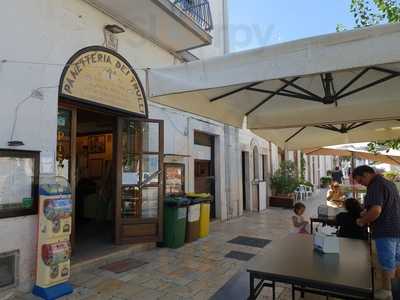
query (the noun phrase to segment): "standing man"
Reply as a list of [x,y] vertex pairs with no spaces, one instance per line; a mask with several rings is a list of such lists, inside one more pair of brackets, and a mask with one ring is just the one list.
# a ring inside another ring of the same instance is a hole
[[399,192],[394,184],[386,179],[382,176],[375,173],[374,169],[368,166],[360,166],[355,169],[352,174],[355,181],[367,187],[367,192],[364,205],[365,209],[361,218],[357,219],[357,224],[362,227],[371,224],[372,238],[375,241],[378,259],[383,270],[382,285],[382,290],[377,290],[375,295],[376,299],[390,299],[391,295],[391,279],[396,277],[400,279],[400,199]]
[[343,174],[342,169],[341,171],[339,166],[336,166],[334,171],[332,173],[332,177],[333,181],[338,183],[341,184],[342,184],[344,175]]

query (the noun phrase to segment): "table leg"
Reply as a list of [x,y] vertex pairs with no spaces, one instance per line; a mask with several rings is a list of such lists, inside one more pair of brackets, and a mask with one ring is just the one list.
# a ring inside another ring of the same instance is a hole
[[275,286],[276,288],[275,283],[275,281],[272,282],[272,286],[273,300],[277,299],[276,298],[276,291]]
[[293,284],[292,287],[292,300],[295,300],[295,288]]
[[313,222],[310,218],[310,233],[313,234]]
[[250,294],[249,298],[250,300],[254,300],[256,299],[255,297],[254,282],[254,275],[251,271],[250,273]]

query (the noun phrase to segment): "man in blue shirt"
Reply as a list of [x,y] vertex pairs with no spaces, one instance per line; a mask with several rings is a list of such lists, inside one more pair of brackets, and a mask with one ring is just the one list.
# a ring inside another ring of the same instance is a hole
[[375,297],[378,299],[387,299],[391,297],[391,280],[395,277],[400,278],[400,196],[396,186],[382,176],[375,173],[374,169],[368,166],[359,166],[353,172],[353,178],[359,183],[367,187],[367,193],[364,204],[365,208],[361,218],[356,221],[359,226],[366,226],[370,223],[372,235],[372,239],[375,240],[378,258],[383,270],[383,289],[377,291]]

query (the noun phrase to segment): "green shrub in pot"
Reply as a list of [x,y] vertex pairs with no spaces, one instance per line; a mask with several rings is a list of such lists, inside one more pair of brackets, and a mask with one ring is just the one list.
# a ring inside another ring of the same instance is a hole
[[271,178],[271,187],[273,191],[274,195],[281,195],[290,196],[295,190],[299,184],[299,180],[297,176],[297,172],[296,165],[291,161],[282,161],[278,170],[274,174]]

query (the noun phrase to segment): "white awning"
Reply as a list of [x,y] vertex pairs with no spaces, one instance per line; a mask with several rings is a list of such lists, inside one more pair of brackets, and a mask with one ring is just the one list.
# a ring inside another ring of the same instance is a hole
[[[240,128],[246,115],[249,129],[268,130],[268,135],[262,135],[273,140],[271,129],[293,128],[287,131],[292,133],[294,128],[325,124],[345,124],[350,125],[357,122],[400,119],[400,24],[390,24],[310,38],[190,63],[149,71],[149,87],[151,100],[159,103],[235,126]],[[364,136],[368,140],[375,139],[366,133],[359,134],[355,140],[365,141]],[[330,138],[329,131],[323,131],[330,144],[336,144]],[[319,133],[315,127],[311,127],[315,133]],[[347,138],[352,142],[350,131]],[[382,133],[384,137],[392,134]],[[274,135],[281,134],[279,129]],[[310,143],[304,147],[313,147]],[[316,147],[326,145],[322,143]]]

